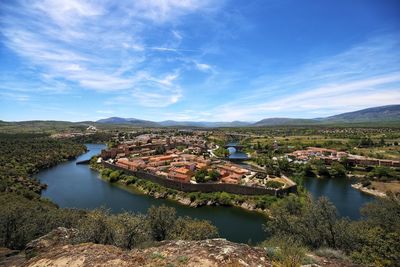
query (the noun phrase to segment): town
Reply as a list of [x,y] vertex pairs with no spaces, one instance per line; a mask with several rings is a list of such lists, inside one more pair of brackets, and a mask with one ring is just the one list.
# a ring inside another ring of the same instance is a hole
[[334,149],[330,149],[314,147],[307,147],[307,150],[297,150],[286,155],[290,158],[293,158],[299,161],[307,161],[313,158],[323,160],[326,164],[330,164],[333,162],[340,162],[341,160],[345,160],[351,164],[365,166],[381,166],[396,167],[400,167],[400,161],[396,160],[380,159],[363,156],[358,155],[354,155],[343,151],[338,151]]
[[211,152],[219,146],[212,143],[207,142],[204,137],[204,131],[199,131],[188,135],[154,134],[144,134],[137,136],[131,140],[127,140],[113,148],[102,150],[99,160],[99,162],[103,161],[123,169],[133,172],[142,171],[170,180],[176,181],[182,183],[201,184],[205,183],[212,184],[232,184],[255,188],[284,189],[295,187],[297,185],[284,175],[279,177],[265,173],[263,170],[257,170],[246,164],[240,164],[233,163],[225,159],[218,158]]

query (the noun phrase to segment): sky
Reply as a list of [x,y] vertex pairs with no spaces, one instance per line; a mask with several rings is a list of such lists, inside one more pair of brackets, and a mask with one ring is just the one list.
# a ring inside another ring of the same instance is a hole
[[315,118],[376,106],[400,104],[400,1],[396,0],[253,0],[118,0],[0,0],[0,120],[11,121],[34,120],[58,120],[79,121],[94,120],[114,116],[134,118],[156,121],[168,120],[215,121],[255,121],[271,117]]

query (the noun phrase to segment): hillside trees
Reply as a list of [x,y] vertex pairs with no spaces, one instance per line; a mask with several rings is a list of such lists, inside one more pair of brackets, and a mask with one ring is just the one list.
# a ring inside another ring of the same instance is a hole
[[0,134],[0,192],[16,192],[30,198],[38,198],[42,187],[38,181],[28,178],[36,173],[41,169],[53,166],[63,161],[74,158],[84,152],[86,149],[84,145],[76,143],[71,140],[65,139],[55,139],[43,134]]
[[385,199],[380,199],[367,205],[362,208],[362,212],[363,218],[359,221],[351,221],[345,218],[340,218],[337,213],[335,207],[324,197],[314,201],[310,199],[305,201],[297,197],[292,195],[273,204],[271,208],[271,216],[267,222],[266,228],[271,234],[272,238],[287,238],[297,240],[302,245],[314,250],[325,247],[342,250],[356,262],[364,265],[383,266],[395,266],[400,260],[400,200],[398,196],[391,195]]

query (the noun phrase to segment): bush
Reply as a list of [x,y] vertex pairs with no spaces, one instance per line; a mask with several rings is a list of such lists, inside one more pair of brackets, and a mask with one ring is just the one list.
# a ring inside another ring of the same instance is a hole
[[362,186],[365,187],[370,186],[371,185],[371,181],[369,180],[365,180],[361,182]]
[[78,224],[79,234],[76,239],[76,242],[80,243],[85,242],[92,242],[98,244],[106,244],[111,245],[115,243],[115,239],[116,235],[113,224],[110,219],[110,214],[108,210],[102,209],[97,209],[88,213],[86,217],[80,221],[79,226]]
[[342,177],[346,176],[346,170],[344,166],[340,163],[339,162],[335,162],[331,164],[330,176],[335,177]]
[[268,180],[265,185],[268,188],[272,188],[276,189],[280,188],[284,186],[284,184],[280,182],[271,180]]
[[193,192],[192,193],[188,193],[190,194],[188,195],[190,199],[191,202],[195,201],[197,197],[197,194]]
[[[299,242],[303,245],[312,249],[329,248],[336,250],[342,250],[348,255],[357,263],[368,266],[395,266],[400,260],[400,217],[400,200],[397,196],[389,195],[388,198],[377,200],[366,205],[362,210],[363,218],[359,221],[351,221],[347,219],[339,219],[334,207],[326,198],[321,198],[316,201],[309,200],[305,203],[301,203],[300,198],[290,197],[280,200],[272,205],[271,209],[271,216],[267,224],[266,230],[270,231],[272,237],[278,239],[288,237]],[[331,257],[341,257],[340,253],[331,253]]]
[[134,184],[138,181],[138,178],[133,176],[128,176],[126,179],[126,183],[127,185]]
[[200,240],[214,238],[218,237],[218,232],[217,228],[207,221],[201,221],[196,219],[192,219],[188,217],[183,218],[178,218],[175,223],[175,225],[172,230],[169,234],[168,237],[172,239],[189,240]]
[[112,171],[109,175],[109,181],[112,183],[116,182],[120,179],[121,173],[120,171]]
[[217,198],[217,200],[221,205],[228,206],[232,205],[232,198],[230,194],[225,192],[220,192]]
[[220,179],[221,175],[218,171],[214,170],[211,170],[208,174],[209,175],[211,180],[214,181],[218,181]]
[[195,240],[217,236],[217,229],[208,222],[194,219],[177,217],[174,209],[164,206],[150,208],[147,215],[139,215],[131,213],[111,214],[108,210],[102,209],[87,211],[68,209],[61,209],[47,200],[30,200],[14,193],[0,193],[0,246],[15,249],[23,249],[28,242],[46,234],[57,227],[75,228],[79,230],[77,235],[73,241],[78,243],[85,242],[114,245],[129,249],[144,243],[163,240],[167,238],[174,239],[174,238]]
[[197,171],[196,170],[195,176],[196,182],[200,183],[204,183],[206,179],[205,179],[208,173],[206,169],[201,169]]
[[65,209],[58,209],[55,205],[48,201],[35,199],[31,200],[19,195],[12,193],[0,193],[0,246],[7,247],[13,249],[23,249],[27,242],[46,234],[56,227],[67,227],[67,228],[75,226],[85,212],[81,211]]
[[146,218],[150,226],[152,237],[157,241],[165,240],[169,233],[172,229],[177,219],[175,209],[163,205],[159,207],[152,206],[148,211]]
[[273,238],[268,241],[263,243],[262,246],[267,248],[268,255],[272,260],[272,266],[292,267],[296,267],[301,265],[306,258],[306,254],[307,250],[303,245],[296,240],[289,237],[283,238]]

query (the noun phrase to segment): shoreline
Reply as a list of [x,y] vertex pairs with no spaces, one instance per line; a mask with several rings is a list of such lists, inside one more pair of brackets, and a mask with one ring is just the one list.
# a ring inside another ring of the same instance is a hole
[[[168,200],[193,208],[197,208],[205,206],[218,206],[231,207],[243,209],[250,212],[256,212],[268,217],[269,211],[266,207],[266,209],[256,208],[256,200],[250,202],[245,200],[242,202],[236,201],[232,201],[228,204],[222,204],[218,201],[211,199],[211,193],[200,193],[202,192],[187,193],[182,191],[170,189],[151,182],[142,179],[136,178],[137,181],[144,181],[141,183],[150,183],[154,185],[153,189],[156,188],[162,188],[164,192],[160,192],[156,190],[150,190],[138,184],[142,182],[137,182],[133,184],[123,180],[119,180],[114,183],[124,189],[132,189],[127,191],[135,191],[140,194],[146,195],[158,199],[164,199]],[[98,172],[99,174],[99,178],[108,183],[113,184],[108,180],[101,175],[101,168],[97,168],[89,164],[89,168]],[[206,195],[208,194],[210,195],[209,199],[191,199],[195,195]],[[246,196],[248,195],[241,196],[224,192],[220,192],[228,194],[232,196],[244,197],[244,198],[253,196]]]
[[366,187],[362,186],[362,184],[361,183],[357,183],[355,184],[351,184],[351,187],[360,191],[364,193],[378,197],[383,198],[387,197],[387,195],[383,192],[378,190],[370,189]]

